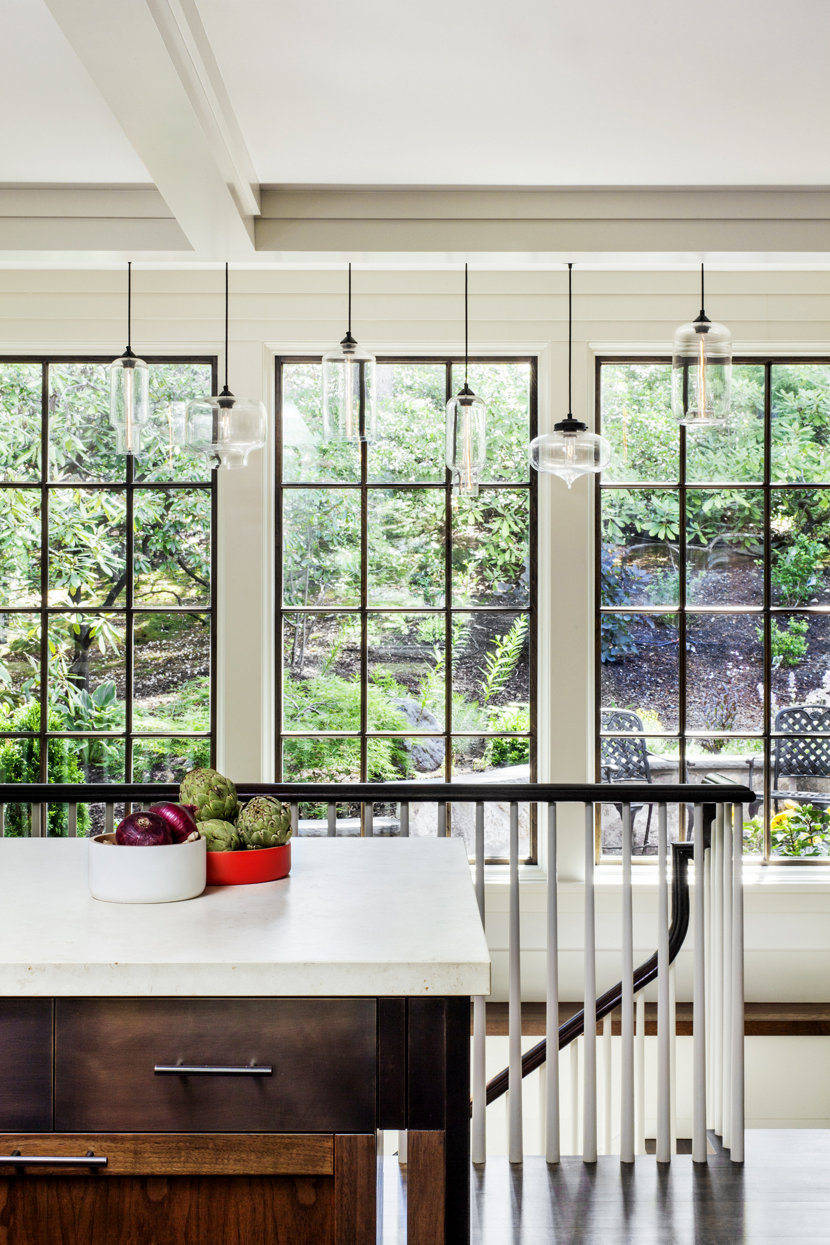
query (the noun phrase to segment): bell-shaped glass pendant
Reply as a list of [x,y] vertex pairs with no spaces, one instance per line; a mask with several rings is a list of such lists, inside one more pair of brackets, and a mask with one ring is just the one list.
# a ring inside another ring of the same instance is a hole
[[588,430],[587,425],[571,417],[555,425],[553,432],[536,437],[530,444],[530,463],[537,471],[555,475],[564,480],[569,490],[577,478],[583,474],[598,473],[609,464],[611,456],[611,446],[605,438]]
[[701,309],[696,320],[678,327],[674,336],[672,362],[672,410],[679,424],[692,427],[704,427],[722,425],[728,421],[731,402],[732,356],[732,342],[730,330],[722,324],[711,321],[704,311],[704,265],[701,263]]
[[359,345],[348,331],[338,347],[326,353],[322,360],[323,410],[324,435],[328,440],[351,442],[373,439],[376,429],[376,361],[374,355]]
[[487,457],[486,405],[481,398],[477,397],[465,382],[458,394],[446,406],[446,464],[452,475],[453,494],[463,496],[477,496]]
[[221,394],[189,403],[186,412],[187,442],[195,450],[203,454],[216,466],[232,469],[246,467],[250,451],[265,447],[267,432],[267,414],[263,403],[257,399],[236,397],[225,387]]

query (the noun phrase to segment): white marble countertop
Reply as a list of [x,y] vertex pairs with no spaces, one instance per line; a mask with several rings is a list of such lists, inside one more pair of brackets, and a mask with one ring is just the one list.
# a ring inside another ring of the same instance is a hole
[[93,900],[87,886],[87,842],[82,839],[0,839],[0,996],[286,996],[470,995],[490,992],[490,962],[463,843],[453,839],[293,839],[291,876],[275,883],[208,888],[199,898],[177,903],[120,905]]

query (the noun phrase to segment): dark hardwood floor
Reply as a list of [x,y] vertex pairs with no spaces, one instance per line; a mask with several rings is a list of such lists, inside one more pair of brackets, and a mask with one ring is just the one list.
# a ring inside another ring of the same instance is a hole
[[[510,1167],[504,1158],[492,1158],[472,1175],[472,1245],[615,1245],[627,1242],[638,1245],[798,1245],[802,1242],[830,1242],[830,1130],[765,1130],[747,1132],[745,1165],[732,1165],[727,1155],[712,1154],[707,1164],[695,1165],[687,1155],[679,1155],[670,1165],[658,1166],[651,1155],[640,1157],[628,1168],[612,1158],[602,1158],[593,1167],[571,1157],[550,1169],[541,1158],[531,1157],[520,1167]],[[399,1177],[396,1160],[385,1161],[383,1245],[402,1245],[400,1213],[406,1185]]]

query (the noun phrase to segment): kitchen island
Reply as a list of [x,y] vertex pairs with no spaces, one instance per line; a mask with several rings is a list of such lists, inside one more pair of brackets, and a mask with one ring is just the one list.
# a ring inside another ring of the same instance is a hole
[[490,964],[463,845],[459,840],[295,839],[291,877],[257,886],[210,888],[196,900],[164,905],[101,904],[88,895],[84,840],[0,840],[0,1245],[118,1241],[120,1245],[273,1242],[356,1245],[375,1241],[376,1130],[408,1129],[408,1237],[410,1245],[464,1242],[469,1232],[469,996],[489,993]]

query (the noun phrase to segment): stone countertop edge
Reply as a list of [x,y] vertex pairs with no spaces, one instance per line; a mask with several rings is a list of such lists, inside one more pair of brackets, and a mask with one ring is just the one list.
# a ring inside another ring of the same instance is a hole
[[490,993],[490,958],[478,911],[463,842],[453,839],[299,839],[292,840],[292,873],[286,880],[250,886],[210,887],[196,899],[170,904],[109,904],[90,897],[86,874],[87,842],[82,839],[0,839],[0,996],[292,997],[465,996]]

